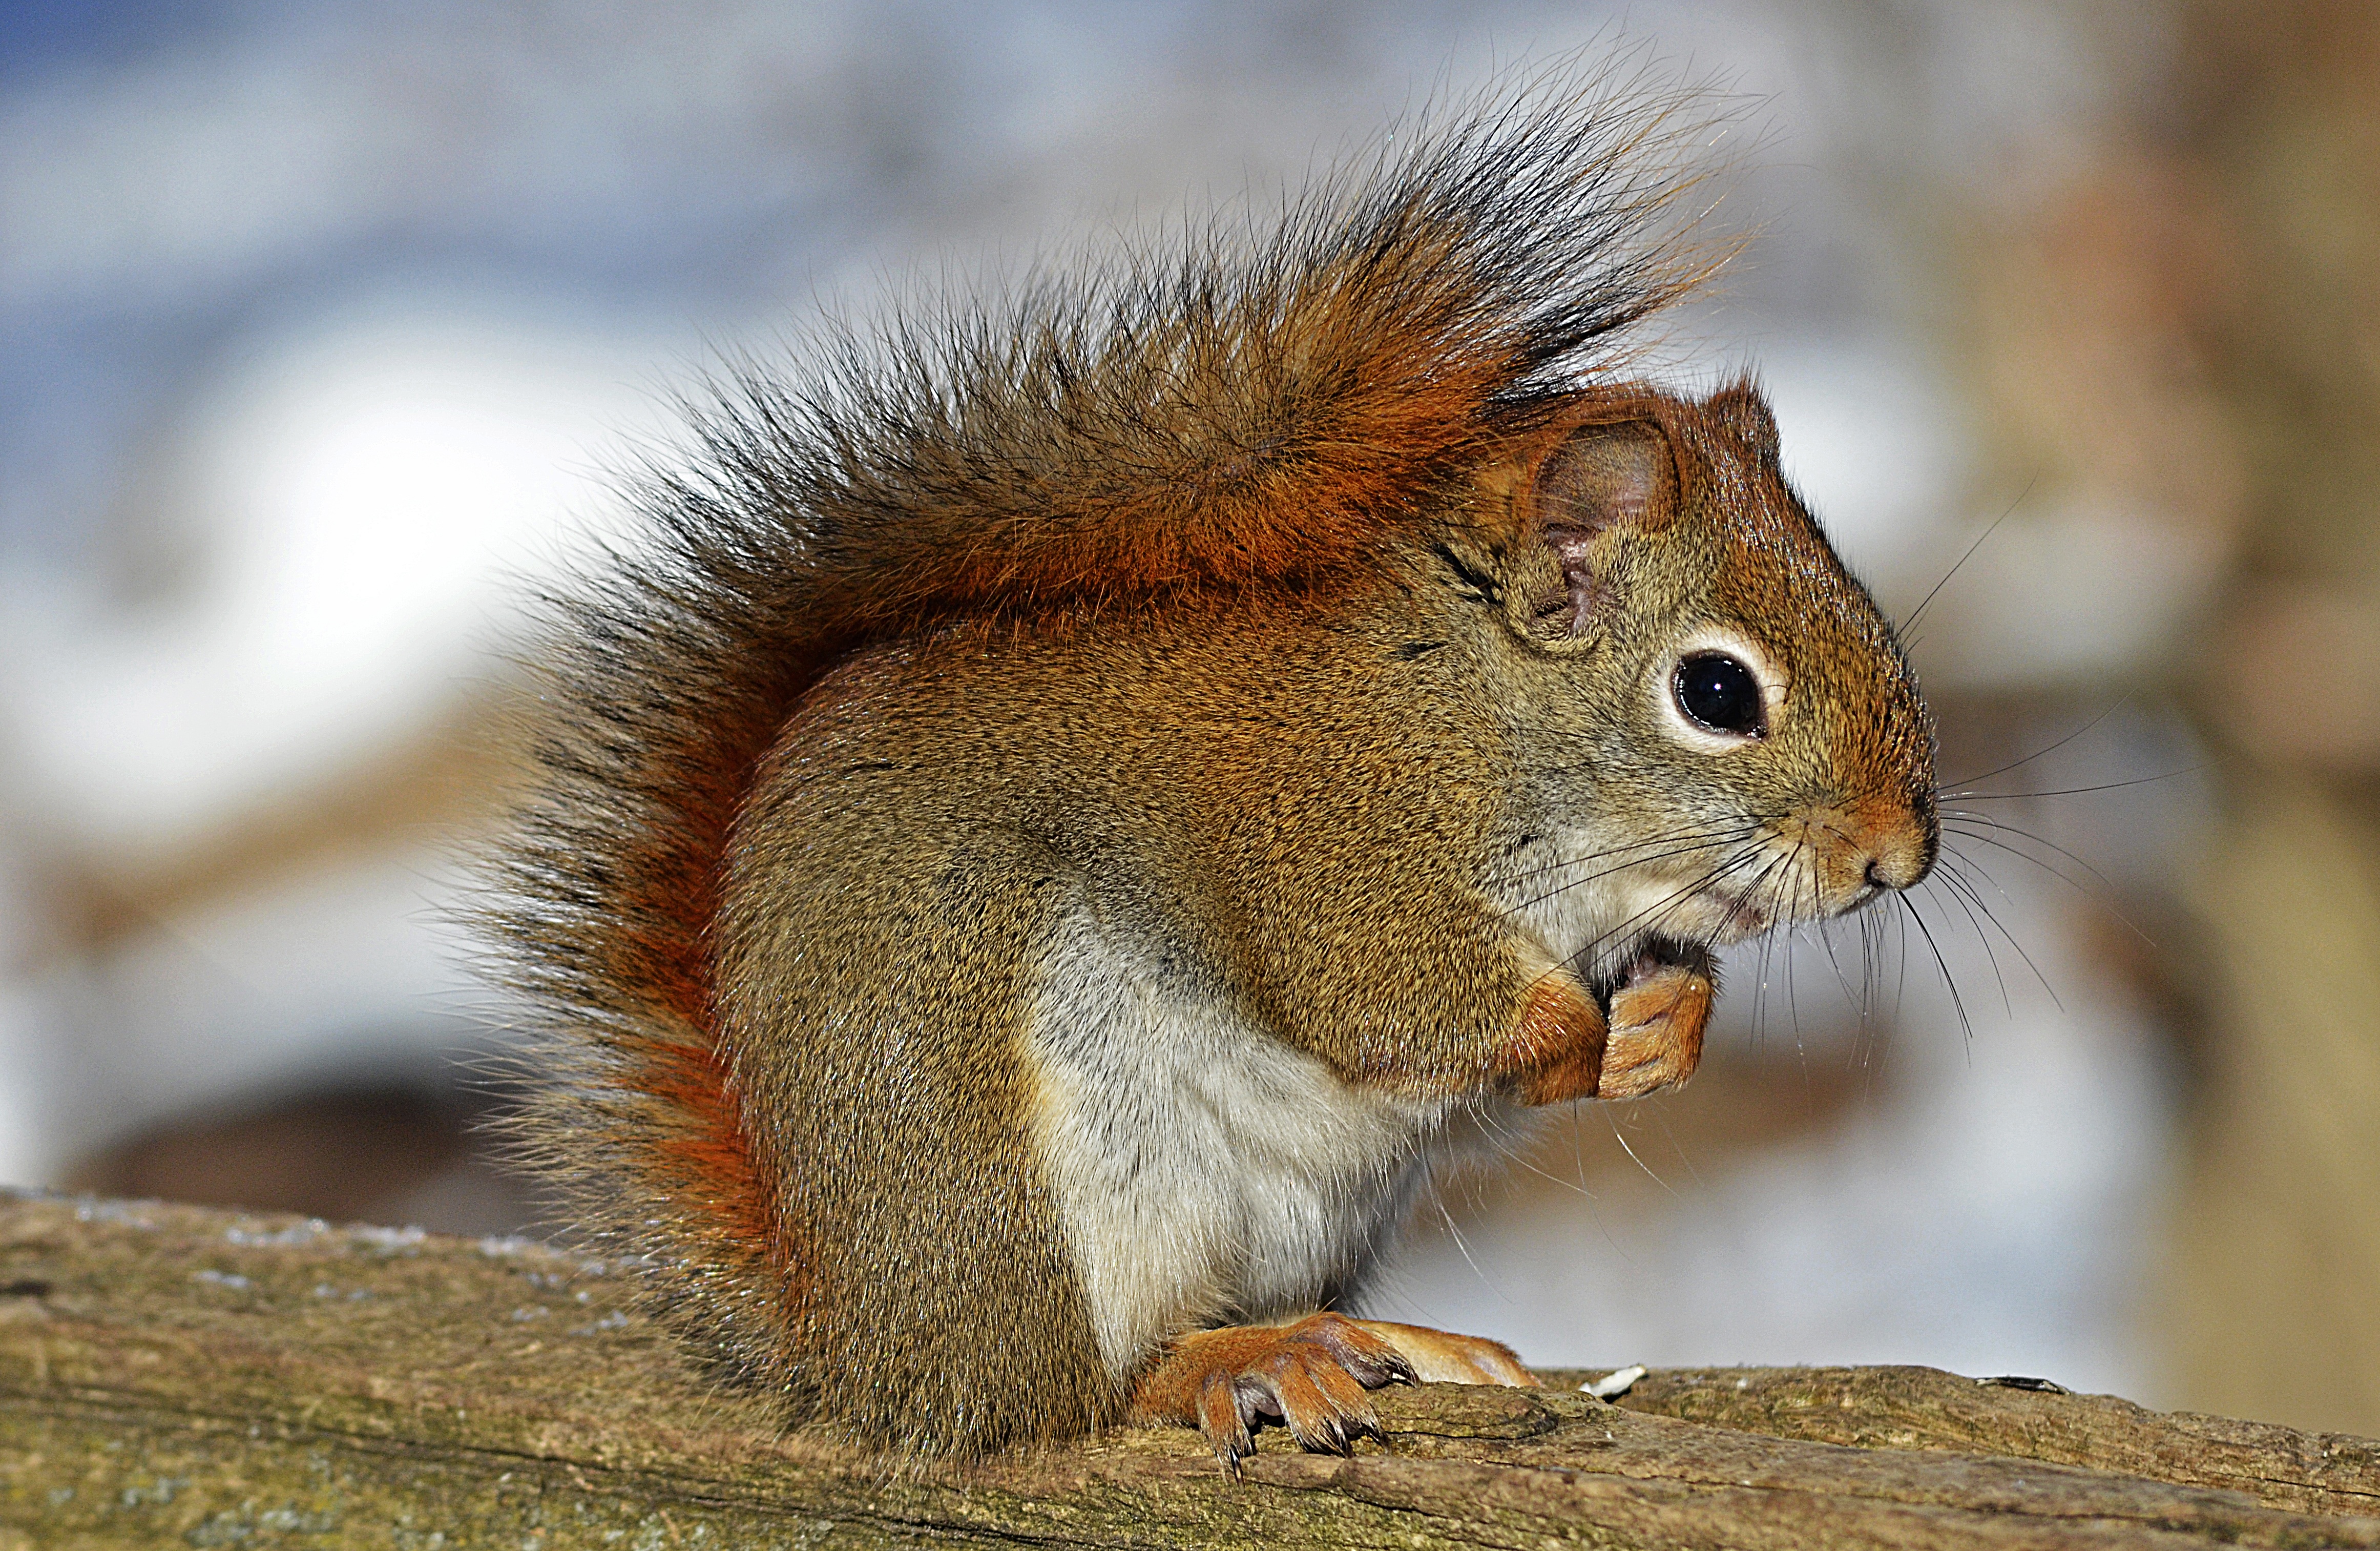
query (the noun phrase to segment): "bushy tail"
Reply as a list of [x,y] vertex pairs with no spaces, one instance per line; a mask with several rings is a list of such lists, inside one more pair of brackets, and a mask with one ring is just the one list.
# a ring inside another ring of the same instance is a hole
[[772,1382],[798,1271],[773,1225],[778,1160],[740,1105],[732,1034],[713,1021],[709,940],[729,836],[753,770],[807,686],[854,647],[960,615],[1025,615],[1117,598],[1302,583],[1354,567],[1487,447],[1529,428],[1559,396],[1614,369],[1621,332],[1682,296],[1725,255],[1695,234],[1710,113],[1699,93],[1564,77],[1528,83],[1405,129],[1293,201],[1269,232],[1214,219],[1164,253],[1146,250],[870,332],[831,330],[792,382],[747,372],[696,421],[698,458],[641,482],[650,543],[553,605],[538,658],[545,715],[534,744],[540,783],[500,859],[494,903],[514,983],[533,1007],[542,1089],[517,1130],[530,1160],[573,1190],[577,1226],[656,1265],[658,1303],[738,1374]]

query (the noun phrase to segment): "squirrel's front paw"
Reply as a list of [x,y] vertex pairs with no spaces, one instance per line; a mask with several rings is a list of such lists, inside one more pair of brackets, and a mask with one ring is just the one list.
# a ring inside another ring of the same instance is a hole
[[1717,991],[1707,964],[1647,962],[1610,995],[1609,1029],[1595,1097],[1601,1099],[1633,1098],[1686,1080],[1698,1064],[1705,1029]]
[[1236,1474],[1239,1460],[1254,1450],[1249,1428],[1261,1417],[1279,1418],[1301,1446],[1310,1450],[1345,1453],[1357,1436],[1379,1435],[1378,1417],[1364,1391],[1390,1383],[1418,1383],[1414,1367],[1391,1341],[1354,1320],[1324,1312],[1285,1326],[1235,1326],[1185,1334],[1139,1385],[1132,1407],[1135,1421],[1171,1421],[1198,1426],[1206,1435],[1228,1474]]

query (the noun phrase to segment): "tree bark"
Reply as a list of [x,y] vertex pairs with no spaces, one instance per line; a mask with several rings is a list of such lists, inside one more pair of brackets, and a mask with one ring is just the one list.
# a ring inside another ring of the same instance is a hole
[[2115,1399],[2009,1388],[1921,1368],[1673,1371],[1650,1374],[1617,1407],[1578,1392],[1574,1374],[1543,1392],[1428,1386],[1380,1394],[1386,1438],[1343,1458],[1300,1454],[1272,1429],[1235,1484],[1184,1430],[1119,1430],[1078,1445],[970,1466],[900,1470],[804,1435],[779,1436],[759,1401],[709,1392],[632,1304],[621,1270],[516,1240],[468,1240],[143,1203],[0,1197],[0,1547],[176,1546],[625,1547],[1092,1545],[1121,1546],[2099,1546],[2219,1542],[2256,1546],[2380,1546],[2380,1443],[2204,1417],[2159,1415]]

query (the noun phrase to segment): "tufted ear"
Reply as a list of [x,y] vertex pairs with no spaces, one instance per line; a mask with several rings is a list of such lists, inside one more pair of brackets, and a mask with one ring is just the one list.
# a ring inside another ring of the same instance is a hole
[[1514,504],[1520,521],[1504,589],[1511,625],[1533,641],[1548,646],[1592,638],[1597,621],[1612,605],[1611,574],[1618,548],[1631,535],[1658,531],[1674,520],[1680,504],[1677,462],[1670,435],[1657,418],[1643,414],[1622,418],[1601,418],[1570,428],[1535,462]]
[[1754,381],[1747,375],[1726,386],[1705,401],[1701,409],[1705,418],[1720,428],[1758,462],[1774,465],[1779,456],[1779,435],[1773,414],[1765,397]]

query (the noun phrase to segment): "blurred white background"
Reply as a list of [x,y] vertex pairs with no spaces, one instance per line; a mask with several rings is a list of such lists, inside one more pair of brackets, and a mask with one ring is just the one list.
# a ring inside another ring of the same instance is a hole
[[1945,719],[1944,775],[1994,795],[1963,807],[2030,832],[1967,830],[1944,877],[1869,946],[1855,929],[1740,957],[1706,1076],[1678,1096],[1562,1117],[1503,1177],[1449,1190],[1375,1295],[1380,1312],[1508,1337],[1539,1363],[1917,1362],[2209,1405],[2155,1313],[2186,1141],[2190,1032],[2204,1020],[2169,967],[2198,940],[2183,902],[2216,808],[2181,688],[2240,562],[2244,473],[2207,393],[2176,387],[2154,326],[2124,334],[2123,288],[2082,296],[2057,214],[2098,188],[2149,201],[2163,185],[2137,151],[2187,89],[2190,16],[2002,3],[1043,5],[189,5],[16,6],[0,24],[0,1179],[238,1202],[486,1232],[522,1227],[535,1203],[487,1165],[468,1128],[492,1094],[465,1078],[504,1029],[443,911],[512,770],[494,715],[521,596],[619,523],[605,475],[673,434],[670,400],[732,348],[770,361],[821,307],[864,316],[904,287],[982,275],[1254,190],[1258,202],[1427,100],[1574,49],[1635,48],[1740,92],[1750,154],[1721,218],[1763,231],[1715,296],[1673,329],[1664,357],[1688,386],[1751,364],[1773,391],[1793,474],[1888,609],[1907,615],[1997,521],[1925,610],[1915,653]]

